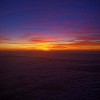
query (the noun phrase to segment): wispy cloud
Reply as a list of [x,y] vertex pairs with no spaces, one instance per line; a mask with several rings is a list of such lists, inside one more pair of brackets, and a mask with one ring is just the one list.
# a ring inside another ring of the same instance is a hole
[[11,41],[11,38],[10,38],[6,36],[0,36],[0,43],[8,42]]

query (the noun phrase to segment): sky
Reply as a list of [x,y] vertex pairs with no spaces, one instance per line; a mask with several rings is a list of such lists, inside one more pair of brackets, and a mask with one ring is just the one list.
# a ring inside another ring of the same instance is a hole
[[0,50],[51,50],[98,50],[100,51],[100,2],[99,0],[1,0],[0,3]]

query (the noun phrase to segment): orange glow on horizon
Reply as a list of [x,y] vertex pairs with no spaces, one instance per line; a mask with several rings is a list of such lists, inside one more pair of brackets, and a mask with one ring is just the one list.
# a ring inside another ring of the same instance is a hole
[[27,44],[20,44],[22,43],[18,44],[13,44],[7,43],[3,43],[1,44],[0,45],[0,51],[4,50],[2,51],[7,50],[33,50],[48,51],[54,51],[52,50],[56,51],[54,50],[59,51],[59,50],[70,51],[75,51],[73,50],[77,51],[75,50],[79,51],[77,50],[82,51],[100,51],[100,45],[98,44],[90,44],[92,45],[88,44],[84,44],[86,45],[80,44],[57,44],[45,43],[31,44],[33,43],[29,44],[25,43]]
[[70,51],[68,50],[73,51],[75,50],[79,51],[77,50],[81,51],[79,50],[84,51],[100,51],[100,47],[99,38],[76,38],[66,37],[68,38],[64,37],[36,37],[38,38],[26,39],[21,39],[19,38],[14,40],[12,39],[6,39],[5,41],[5,38],[1,38],[0,47],[0,51],[3,50],[33,50],[48,51],[60,51],[58,50],[64,51],[62,50],[66,51]]

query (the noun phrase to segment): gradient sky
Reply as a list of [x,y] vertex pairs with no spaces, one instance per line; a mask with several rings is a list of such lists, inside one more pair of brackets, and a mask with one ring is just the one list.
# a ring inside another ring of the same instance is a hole
[[32,49],[51,50],[100,50],[100,1],[98,0],[1,0],[0,3],[0,50],[17,49]]

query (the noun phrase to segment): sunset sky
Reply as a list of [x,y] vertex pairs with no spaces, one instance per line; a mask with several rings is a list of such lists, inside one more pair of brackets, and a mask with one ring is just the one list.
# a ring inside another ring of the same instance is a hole
[[0,3],[0,50],[47,50],[45,51],[52,50],[99,50],[100,52],[100,1],[98,0],[1,0]]

